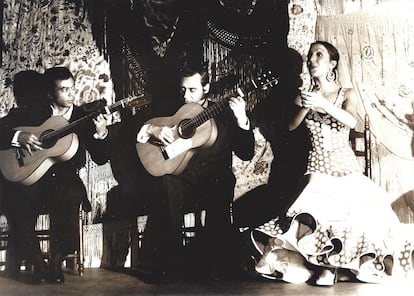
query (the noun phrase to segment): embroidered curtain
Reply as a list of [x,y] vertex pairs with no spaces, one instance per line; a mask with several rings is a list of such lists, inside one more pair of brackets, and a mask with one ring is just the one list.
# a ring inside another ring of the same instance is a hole
[[369,9],[347,14],[332,16],[318,16],[316,27],[316,39],[325,40],[334,44],[339,50],[341,59],[339,67],[341,83],[346,86],[355,87],[360,97],[358,112],[361,119],[367,113],[371,122],[371,126],[376,142],[373,153],[374,159],[374,180],[391,193],[393,198],[404,198],[407,203],[413,199],[412,193],[414,174],[414,82],[414,38],[411,31],[414,26],[414,21],[411,16],[414,11],[414,6],[407,1],[380,4]]
[[[69,67],[75,77],[75,85],[77,90],[75,104],[79,105],[99,99],[104,97],[110,104],[114,101],[111,76],[109,65],[98,49],[92,35],[91,25],[86,18],[86,13],[82,6],[75,3],[79,1],[58,0],[54,1],[4,0],[3,20],[2,27],[4,48],[2,54],[2,61],[0,72],[0,118],[6,115],[15,104],[12,88],[13,75],[22,70],[36,70],[42,73],[47,68],[57,65],[63,65]],[[105,204],[101,201],[108,190],[116,184],[109,163],[99,167],[91,161],[88,161],[88,167],[81,170],[80,174],[87,187],[89,197],[93,205],[93,211],[87,219],[91,220],[105,209]]]
[[11,85],[14,74],[22,70],[35,70],[42,72],[47,68],[58,65],[63,65],[69,67],[75,77],[75,84],[78,91],[76,95],[76,104],[80,105],[86,102],[90,102],[100,98],[105,98],[109,103],[113,102],[112,83],[108,64],[100,53],[92,36],[91,24],[86,20],[86,13],[82,7],[76,5],[76,1],[67,1],[63,0],[53,1],[5,0],[2,26],[4,47],[0,76],[3,81],[0,96],[0,102],[2,106],[0,117],[5,115],[15,104]]

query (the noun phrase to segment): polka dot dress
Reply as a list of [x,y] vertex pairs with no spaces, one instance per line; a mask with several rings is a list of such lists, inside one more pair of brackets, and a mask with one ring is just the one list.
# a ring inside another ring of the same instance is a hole
[[[256,266],[257,273],[268,276],[277,275],[285,281],[294,283],[307,281],[314,275],[315,267],[348,269],[360,280],[366,282],[383,282],[399,272],[406,274],[414,270],[414,239],[407,238],[408,231],[399,231],[401,224],[390,206],[386,192],[371,180],[363,175],[355,156],[349,144],[349,128],[329,115],[311,111],[305,119],[312,142],[312,149],[309,154],[307,172],[310,178],[308,183],[280,221],[276,218],[256,228],[253,232],[253,243],[259,246],[254,234],[257,231],[268,236],[268,245],[262,249],[263,256]],[[335,102],[336,107],[342,106],[344,99],[344,89],[341,89]],[[264,236],[257,236],[262,244]]]
[[[312,149],[309,153],[307,173],[314,173],[318,172],[328,174],[334,176],[343,176],[355,172],[361,171],[359,164],[349,143],[349,137],[350,129],[346,126],[328,114],[323,114],[311,109],[305,120],[306,125],[308,128],[310,137],[312,144]],[[344,100],[344,89],[341,90],[334,104],[338,107],[342,105]]]

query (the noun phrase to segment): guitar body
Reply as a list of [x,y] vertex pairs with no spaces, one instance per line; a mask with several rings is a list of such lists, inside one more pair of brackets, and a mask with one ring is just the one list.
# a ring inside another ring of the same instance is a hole
[[[15,129],[35,134],[41,140],[43,150],[35,151],[30,156],[29,152],[22,148],[18,149],[14,147],[6,150],[0,150],[0,170],[4,178],[12,182],[18,182],[27,185],[31,185],[39,180],[48,170],[54,163],[67,161],[75,155],[79,146],[79,141],[78,136],[71,130],[75,127],[88,120],[91,120],[99,114],[107,114],[128,106],[139,108],[147,105],[152,101],[145,97],[143,93],[137,96],[127,97],[117,101],[113,104],[109,106],[102,106],[96,105],[85,115],[73,121],[69,122],[61,116],[53,116],[48,119],[40,126],[26,126]],[[18,157],[19,153],[21,157]]]
[[[172,117],[165,117],[153,118],[145,123],[161,126],[175,127],[174,141],[166,146],[151,139],[145,143],[137,143],[136,147],[138,155],[145,169],[153,176],[161,176],[167,174],[179,175],[184,170],[195,151],[196,148],[203,147],[207,147],[213,144],[217,137],[217,127],[213,117],[228,107],[229,96],[221,100],[217,101],[206,109],[196,103],[190,103],[184,104]],[[237,95],[243,94],[255,89],[266,90],[278,84],[280,78],[275,78],[270,71],[264,71],[264,75],[259,75],[258,79],[249,81],[245,87],[239,86]]]
[[[71,133],[59,138],[56,142],[46,146],[43,150],[33,151],[33,155],[30,155],[28,151],[21,149],[23,151],[24,155],[20,164],[16,157],[16,149],[12,148],[7,150],[0,150],[0,169],[5,179],[14,182],[18,182],[27,185],[31,185],[38,181],[48,170],[54,163],[66,161],[72,158],[76,153],[79,146],[77,134]],[[27,127],[20,127],[15,130],[19,130],[32,133],[40,138],[45,134],[65,126],[68,125],[68,121],[60,116],[54,116],[46,120],[41,126]]]
[[[175,140],[172,144],[181,142],[181,141],[185,142],[185,146],[184,151],[172,157],[166,157],[163,149],[172,145],[164,146],[159,144],[155,144],[150,141],[143,143],[137,143],[136,147],[138,155],[145,169],[153,176],[161,176],[167,174],[179,175],[184,170],[195,151],[196,148],[206,147],[210,146],[215,142],[217,135],[217,128],[214,120],[210,119],[205,122],[196,128],[194,135],[184,141],[179,135],[176,128]],[[184,105],[171,117],[163,117],[153,118],[145,123],[161,126],[178,126],[182,121],[193,117],[205,110],[203,107],[196,103],[189,103]]]

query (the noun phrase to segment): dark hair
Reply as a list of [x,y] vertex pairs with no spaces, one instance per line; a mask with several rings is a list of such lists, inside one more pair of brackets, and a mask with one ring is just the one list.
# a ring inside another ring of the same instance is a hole
[[45,90],[48,92],[53,91],[53,90],[55,86],[55,82],[61,80],[73,79],[74,81],[74,77],[73,75],[68,68],[59,66],[60,67],[56,67],[50,68],[46,70],[45,71],[43,75],[45,84]]
[[43,89],[43,83],[42,74],[34,70],[24,70],[19,72],[14,75],[12,84],[14,97],[16,101],[18,107],[24,107],[35,106],[39,104],[44,100],[46,96]]
[[181,67],[179,71],[180,71],[181,77],[182,78],[190,77],[196,74],[200,74],[201,78],[201,84],[204,86],[210,82],[210,79],[208,70],[205,64],[186,64],[182,67]]
[[[330,57],[330,59],[337,62],[335,67],[332,70],[334,71],[334,73],[338,66],[340,55],[339,57],[339,53],[335,46],[328,42],[324,41],[314,41],[310,46],[311,49],[312,47],[313,46],[319,44],[325,47]],[[310,59],[309,53],[307,57],[309,61],[309,57]],[[309,52],[310,54],[310,51]]]

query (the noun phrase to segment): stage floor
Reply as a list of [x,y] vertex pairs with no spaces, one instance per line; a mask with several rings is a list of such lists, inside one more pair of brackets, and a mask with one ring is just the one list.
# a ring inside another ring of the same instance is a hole
[[292,284],[255,279],[216,281],[206,281],[198,280],[188,281],[182,280],[170,283],[154,284],[146,284],[131,272],[121,271],[113,271],[100,268],[86,269],[83,278],[69,271],[65,272],[66,280],[64,284],[60,285],[45,284],[39,285],[32,285],[6,277],[0,273],[0,295],[43,295],[47,296],[66,295],[188,295],[293,295],[339,295],[343,296],[368,295],[413,295],[414,289],[414,281],[410,282],[379,284],[349,283],[345,282],[338,283],[331,287],[316,287],[303,284]]

